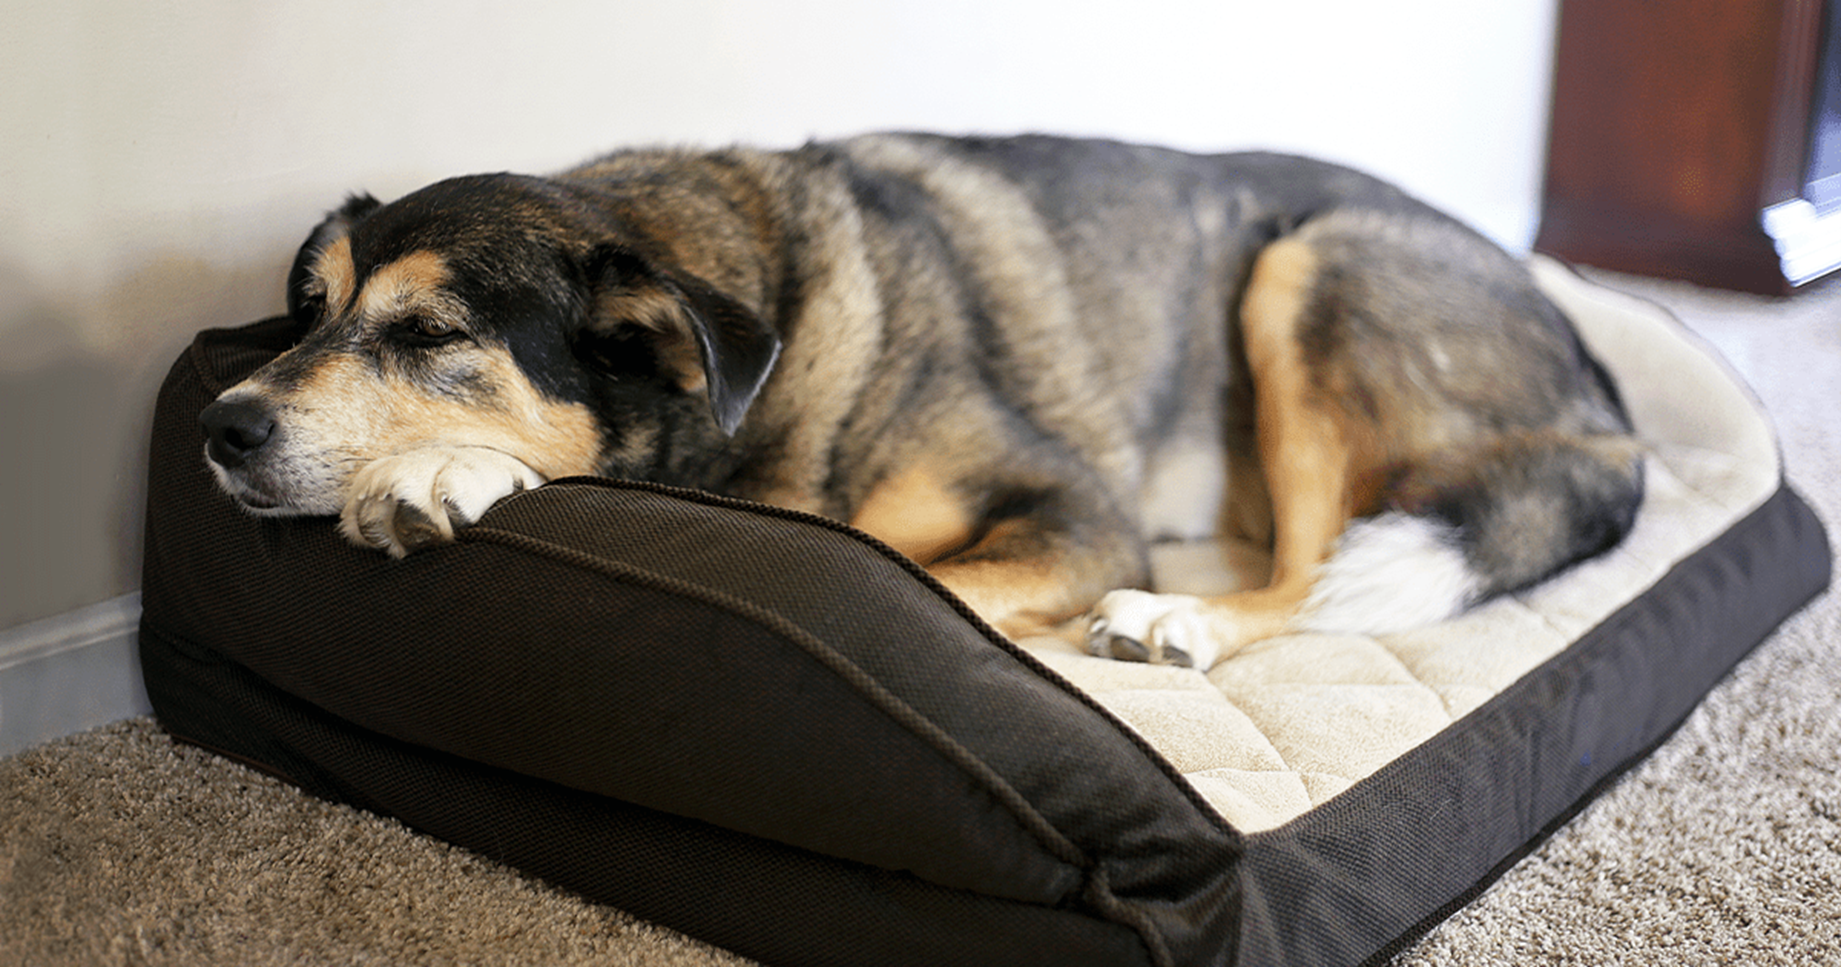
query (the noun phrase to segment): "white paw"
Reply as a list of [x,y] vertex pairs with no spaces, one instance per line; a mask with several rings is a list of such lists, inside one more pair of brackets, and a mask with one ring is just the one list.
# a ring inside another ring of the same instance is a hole
[[455,529],[478,520],[493,503],[506,496],[545,483],[544,478],[518,459],[496,450],[476,447],[426,447],[372,461],[354,476],[341,517],[341,531],[355,543],[380,549],[399,557],[426,546],[452,541]]
[[1205,670],[1218,660],[1220,649],[1213,618],[1203,612],[1203,600],[1189,595],[1157,594],[1134,590],[1114,590],[1103,597],[1089,613],[1088,646],[1094,655],[1124,660],[1193,667]]

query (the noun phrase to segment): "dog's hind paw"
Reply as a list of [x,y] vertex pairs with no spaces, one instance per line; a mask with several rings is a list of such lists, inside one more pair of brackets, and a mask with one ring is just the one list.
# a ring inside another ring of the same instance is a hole
[[1205,612],[1203,600],[1188,595],[1158,594],[1134,590],[1114,590],[1103,597],[1089,613],[1088,646],[1092,653],[1101,657],[1205,669],[1213,665],[1221,653],[1212,617]]
[[521,461],[500,451],[477,447],[425,447],[373,461],[355,475],[341,517],[341,531],[355,543],[384,550],[397,557],[425,547],[453,541],[455,529],[476,521],[499,499],[546,482],[542,476]]

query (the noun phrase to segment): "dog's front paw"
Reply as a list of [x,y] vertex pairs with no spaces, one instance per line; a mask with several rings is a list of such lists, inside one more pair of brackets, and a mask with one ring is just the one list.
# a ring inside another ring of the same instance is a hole
[[355,543],[380,549],[400,557],[413,550],[453,540],[455,529],[476,521],[498,499],[545,482],[543,477],[519,460],[500,451],[476,447],[426,447],[372,461],[354,477],[341,517],[341,531]]
[[1088,646],[1094,655],[1122,660],[1208,669],[1216,660],[1220,651],[1211,616],[1205,613],[1203,600],[1189,595],[1157,594],[1134,590],[1114,590],[1103,597],[1089,613]]

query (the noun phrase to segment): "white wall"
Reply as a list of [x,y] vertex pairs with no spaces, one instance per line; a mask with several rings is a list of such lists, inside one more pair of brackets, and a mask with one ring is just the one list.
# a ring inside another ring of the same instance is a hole
[[388,197],[440,176],[472,170],[549,170],[616,146],[646,141],[785,144],[879,127],[1103,134],[1201,149],[1262,146],[1305,151],[1360,165],[1397,180],[1518,248],[1533,238],[1544,133],[1553,17],[1550,0],[1294,0],[1288,3],[1052,0],[527,0],[523,3],[347,0],[14,0],[0,25],[0,628],[106,598],[137,587],[142,436],[153,389],[193,329],[244,322],[277,311],[291,251],[320,213],[359,187]]

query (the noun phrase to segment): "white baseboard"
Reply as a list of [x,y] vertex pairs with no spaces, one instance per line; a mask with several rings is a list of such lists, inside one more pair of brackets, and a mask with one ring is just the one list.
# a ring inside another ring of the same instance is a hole
[[140,598],[136,592],[78,610],[0,632],[0,757],[68,734],[152,711],[142,681],[137,651]]

